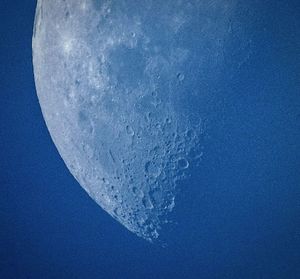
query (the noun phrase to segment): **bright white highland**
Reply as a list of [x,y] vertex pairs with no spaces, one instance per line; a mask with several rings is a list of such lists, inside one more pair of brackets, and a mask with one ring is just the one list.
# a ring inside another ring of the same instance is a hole
[[229,0],[209,1],[184,1],[126,0],[112,1],[90,0],[39,0],[37,5],[33,41],[33,58],[35,78],[38,96],[44,117],[54,143],[68,168],[80,184],[101,207],[131,231],[148,240],[156,239],[165,223],[169,222],[170,212],[174,209],[178,183],[189,174],[189,168],[202,158],[201,137],[205,131],[203,109],[206,104],[202,101],[208,99],[205,81],[214,79],[222,62],[222,55],[228,29],[228,21],[234,5]]

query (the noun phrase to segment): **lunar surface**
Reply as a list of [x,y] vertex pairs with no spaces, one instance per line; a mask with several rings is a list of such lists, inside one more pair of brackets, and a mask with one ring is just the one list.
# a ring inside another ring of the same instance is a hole
[[189,176],[189,169],[197,164],[203,155],[202,138],[206,131],[205,103],[209,94],[208,83],[213,83],[220,74],[223,62],[223,54],[230,27],[230,19],[234,10],[234,2],[229,0],[193,0],[189,1],[121,0],[117,1],[99,0],[38,0],[33,37],[33,64],[37,91],[44,118],[52,138],[68,169],[96,203],[128,229],[139,236],[151,241],[157,239],[165,225],[173,220],[170,216],[176,205],[176,195],[180,194],[179,184]]

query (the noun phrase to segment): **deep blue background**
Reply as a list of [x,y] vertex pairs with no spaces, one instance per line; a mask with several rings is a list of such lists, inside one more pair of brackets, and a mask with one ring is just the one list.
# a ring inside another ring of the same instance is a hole
[[[238,46],[224,74],[229,80],[215,98],[218,102],[216,116],[206,139],[205,156],[193,184],[186,184],[180,199],[189,206],[178,209],[179,228],[170,237],[169,245],[163,248],[138,238],[122,227],[93,202],[66,169],[51,140],[43,120],[35,91],[31,58],[31,41],[35,1],[17,1],[0,0],[0,69],[1,73],[0,90],[1,94],[0,121],[0,278],[221,278],[284,278],[295,279],[300,278],[300,32],[300,1],[249,1],[240,8],[240,18],[252,40],[251,57],[237,68],[234,59],[240,61],[244,50]],[[232,50],[239,41],[237,37],[232,43]]]

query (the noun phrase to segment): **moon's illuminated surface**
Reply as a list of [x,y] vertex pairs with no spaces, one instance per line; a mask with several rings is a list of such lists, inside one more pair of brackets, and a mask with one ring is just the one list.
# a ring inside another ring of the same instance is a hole
[[189,168],[202,157],[201,137],[205,130],[203,110],[206,104],[200,100],[207,94],[207,80],[213,80],[223,62],[222,56],[230,19],[234,9],[233,1],[227,0],[158,1],[154,0],[120,0],[116,1],[100,0],[39,0],[37,5],[33,41],[33,57],[35,78],[38,96],[44,117],[54,143],[67,166],[79,183],[100,206],[129,230],[146,239],[152,240],[158,237],[176,203],[177,183],[188,175]]

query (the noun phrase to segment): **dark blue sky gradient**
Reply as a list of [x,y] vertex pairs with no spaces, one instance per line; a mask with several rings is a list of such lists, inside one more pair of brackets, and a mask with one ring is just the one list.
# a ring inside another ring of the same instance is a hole
[[103,278],[140,279],[144,278],[205,279],[221,278],[256,279],[300,279],[300,273],[300,6],[299,1],[247,1],[239,9],[241,24],[248,24],[248,31],[253,43],[251,58],[238,69],[234,60],[243,54],[243,49],[235,49],[239,38],[231,42],[236,54],[227,64],[225,77],[233,76],[215,98],[219,102],[216,108],[221,109],[222,117],[217,116],[206,140],[205,157],[199,169],[194,170],[197,181],[186,183],[177,202],[184,205],[176,212],[180,226],[170,234],[169,245],[164,248],[149,243],[136,237],[111,218],[90,198],[69,173],[52,142],[44,122],[36,95],[33,76],[31,54],[31,40],[35,5],[35,1],[0,0],[0,69],[1,73],[0,90],[0,188],[0,278]]

